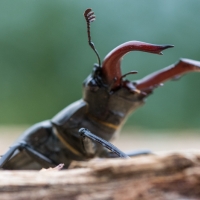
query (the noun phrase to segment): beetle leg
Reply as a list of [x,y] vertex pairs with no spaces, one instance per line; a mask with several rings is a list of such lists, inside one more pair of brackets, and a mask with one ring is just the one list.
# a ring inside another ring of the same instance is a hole
[[33,158],[34,158],[34,160],[40,164],[45,167],[55,166],[56,164],[51,160],[37,151],[32,148],[25,142],[21,142],[17,144],[16,145],[11,147],[7,152],[7,153],[2,156],[0,160],[0,168],[4,168],[3,167],[6,163],[12,156],[15,152],[17,150],[21,150],[19,151],[25,150],[28,155]]
[[58,165],[56,164],[58,163],[55,163],[51,160],[39,152],[30,147],[28,144],[24,143],[25,144],[21,143],[24,144],[20,147],[23,149],[27,152],[29,156],[34,158],[36,161],[37,162],[43,166],[49,167],[53,165],[54,166]]
[[0,168],[3,168],[4,164],[11,158],[15,151],[19,149],[20,145],[18,144],[16,145],[15,145],[11,147],[10,148],[1,158],[0,161]]
[[[145,155],[152,155],[153,153],[151,151],[147,150],[137,150],[133,151],[127,152],[125,154],[129,157],[133,157]],[[116,153],[106,151],[102,152],[99,156],[101,158],[115,158],[119,157],[115,154]]]
[[82,128],[78,131],[80,132],[82,137],[86,137],[100,144],[104,147],[109,150],[115,154],[119,157],[126,158],[128,158],[128,156],[112,144],[109,142],[97,136],[92,133],[88,130],[88,129]]
[[144,155],[148,155],[152,154],[152,152],[148,150],[136,150],[132,151],[125,153],[130,157],[132,157]]

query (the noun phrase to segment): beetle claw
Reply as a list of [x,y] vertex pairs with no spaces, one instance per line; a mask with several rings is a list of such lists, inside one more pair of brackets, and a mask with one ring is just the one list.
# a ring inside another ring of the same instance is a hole
[[200,62],[194,60],[183,58],[176,63],[160,70],[149,75],[133,83],[136,87],[138,89],[143,91],[147,91],[152,90],[157,87],[161,85],[164,82],[171,79],[175,79],[179,78],[183,75],[190,72],[200,72]]
[[105,58],[102,65],[102,70],[104,81],[107,83],[105,84],[111,85],[114,79],[116,79],[116,81],[114,85],[113,84],[112,89],[116,89],[116,88],[120,87],[120,82],[122,75],[121,76],[120,62],[123,56],[127,53],[131,51],[140,51],[157,54],[162,55],[162,51],[169,48],[173,47],[173,45],[156,45],[142,42],[136,41],[130,41],[120,45],[110,52]]
[[[163,49],[162,50],[168,49],[169,48],[173,48],[175,46],[173,45],[163,45],[162,47]],[[158,53],[161,55],[163,55],[163,52]]]

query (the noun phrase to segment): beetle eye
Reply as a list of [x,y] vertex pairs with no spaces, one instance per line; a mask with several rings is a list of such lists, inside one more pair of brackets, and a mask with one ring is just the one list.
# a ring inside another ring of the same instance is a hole
[[88,83],[88,89],[93,92],[96,92],[99,88],[99,87],[94,79],[91,79]]

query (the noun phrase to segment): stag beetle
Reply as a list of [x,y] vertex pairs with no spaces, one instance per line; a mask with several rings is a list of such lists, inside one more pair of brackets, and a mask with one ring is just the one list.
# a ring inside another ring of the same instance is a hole
[[[130,51],[140,51],[162,55],[163,50],[173,47],[173,45],[157,45],[136,41],[129,41],[118,46],[109,53],[104,59],[102,64],[98,53],[91,39],[90,30],[90,23],[94,21],[95,17],[94,13],[91,9],[87,9],[84,13],[87,25],[87,29],[88,41],[90,46],[96,54],[99,63],[94,65],[93,72],[86,79],[83,84],[83,98],[73,103],[65,108],[50,120],[44,121],[37,124],[28,129],[10,149],[4,154],[0,160],[0,168],[7,169],[41,169],[41,167],[48,167],[57,165],[64,162],[66,169],[73,160],[81,161],[90,159],[96,157],[108,158],[115,157],[128,157],[129,155],[122,152],[109,142],[121,128],[129,114],[144,104],[144,100],[151,94],[154,89],[164,82],[189,72],[200,71],[200,62],[188,59],[181,59],[177,63],[149,75],[138,81],[131,81],[125,80],[126,75],[138,73],[134,71],[121,75],[120,63],[123,56]],[[133,154],[136,155],[144,153],[149,153],[144,151]]]

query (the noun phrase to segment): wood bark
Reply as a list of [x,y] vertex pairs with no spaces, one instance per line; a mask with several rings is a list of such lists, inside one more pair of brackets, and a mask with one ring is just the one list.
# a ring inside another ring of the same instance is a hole
[[0,199],[3,200],[33,200],[39,199],[46,200],[111,200],[195,200],[200,199],[200,151],[194,151],[196,152],[167,153],[163,154],[137,157],[129,159],[99,159],[88,162],[75,162],[71,164],[71,169],[58,171],[50,170],[52,171],[0,171]]

